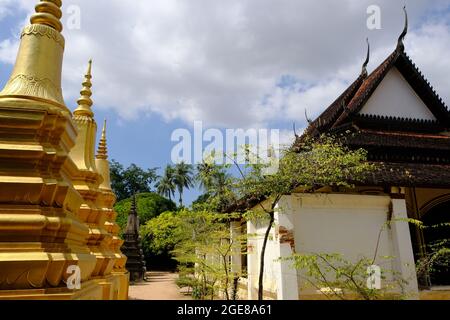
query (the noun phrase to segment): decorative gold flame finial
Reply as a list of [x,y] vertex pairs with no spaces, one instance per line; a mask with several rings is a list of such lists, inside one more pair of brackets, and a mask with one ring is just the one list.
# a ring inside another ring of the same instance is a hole
[[107,146],[106,133],[106,129],[107,121],[105,118],[101,138],[99,144],[96,158],[98,159],[102,159],[107,160],[108,158]]
[[81,95],[77,102],[78,102],[78,108],[74,111],[74,115],[78,116],[82,116],[93,117],[94,115],[91,109],[93,102],[91,98],[92,94],[92,81],[91,83],[92,76],[91,72],[92,68],[92,60],[90,60],[88,66],[87,72],[86,73],[84,82],[82,84],[83,88],[80,92]]
[[31,24],[39,24],[46,25],[51,27],[59,32],[63,31],[63,26],[60,20],[62,16],[62,10],[61,12],[62,0],[41,0],[35,7],[36,13],[32,15],[30,20]]

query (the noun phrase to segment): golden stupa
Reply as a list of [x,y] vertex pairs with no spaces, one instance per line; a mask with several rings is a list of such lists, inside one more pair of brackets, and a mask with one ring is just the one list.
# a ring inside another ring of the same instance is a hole
[[[127,299],[128,293],[129,274],[125,268],[126,258],[120,251],[121,241],[117,236],[119,231],[113,206],[116,199],[111,189],[106,140],[106,121],[102,134],[97,154],[95,156],[95,146],[97,127],[92,109],[91,60],[82,85],[81,96],[78,100],[78,106],[72,114],[64,102],[61,86],[61,74],[65,41],[61,33],[63,27],[61,21],[61,0],[41,0],[36,6],[36,12],[22,32],[20,47],[12,74],[4,89],[0,93],[0,299],[99,299],[108,300]],[[79,272],[79,288],[69,287],[74,268]]]

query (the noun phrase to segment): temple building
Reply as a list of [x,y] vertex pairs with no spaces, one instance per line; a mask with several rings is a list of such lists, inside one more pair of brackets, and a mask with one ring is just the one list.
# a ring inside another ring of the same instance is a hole
[[146,269],[146,265],[143,251],[142,247],[142,243],[139,231],[140,231],[140,226],[139,219],[137,211],[136,198],[136,194],[133,198],[131,208],[128,216],[127,225],[123,235],[124,241],[122,248],[121,248],[123,253],[127,258],[126,264],[126,268],[130,274],[130,281],[135,282],[143,281],[145,279]]
[[22,31],[19,51],[13,71],[0,96],[0,299],[83,299],[124,300],[128,298],[129,274],[125,267],[126,258],[120,251],[121,241],[118,237],[119,228],[115,222],[116,214],[113,209],[116,198],[111,189],[106,140],[106,122],[102,134],[97,155],[95,155],[97,126],[92,109],[92,61],[89,62],[76,108],[72,113],[65,103],[61,87],[61,75],[65,40],[61,33],[63,28],[61,21],[61,0],[41,0],[36,6],[36,13],[31,16],[31,23]]
[[[432,241],[448,238],[448,232],[429,229],[420,229],[407,222],[409,218],[420,220],[426,227],[450,222],[450,111],[433,88],[406,53],[403,41],[407,33],[407,16],[406,25],[395,49],[372,73],[368,74],[367,69],[369,55],[359,76],[317,119],[311,121],[304,135],[298,138],[294,146],[299,146],[306,136],[315,137],[326,134],[342,137],[345,145],[352,149],[362,148],[368,151],[368,160],[379,168],[352,189],[323,188],[312,195],[294,191],[282,198],[266,251],[264,282],[266,298],[295,300],[300,299],[320,299],[320,290],[310,288],[290,262],[278,261],[279,257],[290,257],[294,253],[340,253],[347,259],[356,261],[360,256],[373,257],[376,243],[380,239],[377,257],[393,257],[385,267],[395,271],[408,283],[397,291],[410,299],[448,299],[450,295],[448,288],[450,277],[448,268],[418,279],[415,266],[416,262],[425,255]],[[262,247],[262,239],[250,236],[248,260],[248,297],[254,300],[257,296],[260,251]],[[249,222],[247,226],[248,234],[264,234],[267,224]],[[392,222],[390,227],[380,233],[389,218]]]

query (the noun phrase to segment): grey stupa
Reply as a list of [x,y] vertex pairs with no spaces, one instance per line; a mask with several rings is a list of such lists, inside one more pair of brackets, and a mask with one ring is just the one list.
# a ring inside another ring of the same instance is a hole
[[128,217],[127,225],[124,234],[124,243],[121,249],[122,253],[127,256],[126,268],[130,273],[130,281],[135,282],[143,281],[145,277],[146,271],[146,266],[141,242],[141,238],[139,234],[139,218],[137,213],[136,200],[136,196],[133,196],[132,205]]

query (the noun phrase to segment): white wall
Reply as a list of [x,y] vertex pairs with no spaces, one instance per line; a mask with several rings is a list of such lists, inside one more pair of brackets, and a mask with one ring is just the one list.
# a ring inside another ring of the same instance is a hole
[[[356,261],[362,257],[369,258],[374,257],[380,231],[386,223],[392,200],[387,196],[354,195],[342,194],[317,194],[313,195],[293,195],[295,218],[295,236],[297,253],[338,253],[350,261]],[[401,234],[390,228],[386,228],[381,234],[378,251],[378,257],[375,263],[383,269],[401,272],[403,278],[414,281],[410,287],[411,294],[415,294],[417,287],[414,270],[404,268],[404,264],[414,265],[411,240],[409,232],[403,232],[408,229],[408,222],[398,222],[403,224]],[[313,293],[312,289],[304,289],[306,282],[299,277],[299,286],[304,294]],[[397,205],[395,209],[404,208],[405,212],[398,214],[406,217],[406,207]],[[383,259],[384,256],[394,257],[394,259]],[[394,200],[398,204],[405,200]]]
[[[257,293],[260,264],[260,259],[262,246],[265,232],[266,232],[268,224],[266,223],[255,223],[249,222],[247,227],[249,236],[248,245],[251,250],[248,254],[248,269],[249,299],[253,300],[257,298]],[[276,261],[279,257],[277,244],[274,240],[275,236],[274,229],[273,227],[266,248],[265,260],[264,277],[264,290],[274,293],[277,291],[277,265]]]
[[[299,272],[278,261],[281,256],[286,256],[294,252],[299,253],[340,253],[346,260],[355,261],[363,257],[370,258],[374,256],[380,231],[387,222],[391,205],[393,209],[392,216],[406,218],[406,208],[404,200],[393,200],[388,196],[355,195],[345,194],[294,194],[282,198],[276,217],[276,225],[272,230],[266,253],[266,265],[264,281],[265,289],[277,295],[278,299],[292,299],[300,294],[317,294],[317,289],[305,289],[306,282],[299,276]],[[394,270],[400,272],[405,280],[411,280],[408,293],[415,295],[417,291],[417,286],[411,240],[407,222],[396,222],[390,229],[386,228],[381,234],[376,263],[386,270]],[[263,235],[267,226],[248,222],[248,234],[258,234],[257,238],[251,239],[248,244],[254,249],[248,256],[249,280],[249,299],[256,299],[259,268],[259,256],[261,251]],[[289,230],[293,229],[295,240],[295,247],[291,248],[289,244],[280,241],[279,232],[281,226]],[[383,255],[393,257],[395,259],[382,259]]]
[[436,119],[423,102],[417,95],[409,84],[397,69],[393,68],[386,76],[369,99],[361,111],[360,114],[387,116],[400,117],[412,119],[437,120]]

